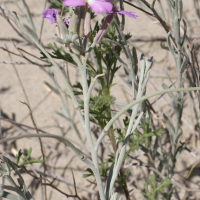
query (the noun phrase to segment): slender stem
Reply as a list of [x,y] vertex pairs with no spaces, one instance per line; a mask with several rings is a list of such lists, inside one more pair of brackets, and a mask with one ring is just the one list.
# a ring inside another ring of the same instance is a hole
[[26,0],[21,0],[22,3],[24,7],[26,14],[27,19],[30,24],[32,28],[32,32],[33,30],[36,36],[37,36],[36,28],[35,27],[31,14],[28,6],[25,1]]
[[104,74],[100,74],[96,76],[95,77],[93,81],[92,81],[88,90],[87,98],[90,98],[91,93],[95,83],[98,78],[104,76]]
[[[124,64],[129,68],[127,70],[125,66],[125,68],[128,72],[130,77],[131,77],[131,82],[132,88],[133,98],[135,98],[135,84],[137,84],[136,81],[135,69],[136,67],[135,62],[131,53],[123,32],[124,27],[125,25],[125,21],[123,17],[120,24],[119,22],[118,24],[119,20],[117,16],[114,16],[114,20],[115,26],[122,43],[123,43],[123,49],[125,53],[127,60],[128,65]],[[130,200],[130,196],[128,190],[126,182],[126,180],[124,180],[124,185],[123,189],[126,196],[127,200]],[[129,131],[131,131],[132,125],[132,123],[137,113],[136,114],[134,111],[130,120],[129,127],[128,127],[129,129],[126,134],[128,134]],[[122,172],[124,172],[122,164],[121,163],[120,170],[120,175],[123,180],[124,173]],[[123,11],[124,9],[123,0],[120,1],[120,6]],[[136,113],[138,109],[139,108],[139,104],[135,106],[135,107]],[[116,53],[115,52],[115,56],[118,57]],[[119,25],[123,24],[122,25],[122,26]]]
[[[177,55],[175,55],[175,59],[177,72],[178,82],[178,87],[181,88],[182,88],[182,78],[181,67],[182,63],[181,52],[182,45],[181,44],[180,25],[181,16],[180,16],[182,12],[182,8],[179,8],[179,1],[181,0],[175,0],[175,6],[172,12],[172,16],[174,29],[175,40],[177,48]],[[183,96],[181,92],[178,92],[177,97],[177,104],[175,110],[176,120],[175,127],[175,131],[174,135],[171,135],[173,142],[171,148],[172,153],[171,162],[171,166],[169,172],[169,177],[172,177],[174,173],[174,169],[176,164],[176,152],[177,148],[176,148],[178,140],[179,134],[180,123],[182,115],[183,105]],[[167,199],[170,200],[173,192],[174,187],[171,183],[168,188],[169,190],[169,192],[167,196]],[[172,51],[171,51],[172,53],[174,52]]]
[[155,96],[165,94],[163,93],[178,92],[195,91],[200,90],[200,87],[192,87],[190,88],[183,88],[169,89],[158,91],[154,93],[144,96],[137,100],[129,104],[118,112],[107,124],[99,137],[97,141],[95,146],[95,150],[97,151],[101,142],[101,141],[106,134],[107,132],[115,121],[125,112],[129,109],[135,105],[148,99]]
[[[164,21],[163,20],[159,15],[155,9],[151,7],[151,5],[145,0],[139,0],[142,2],[150,9],[151,9],[155,17],[155,19],[156,17],[167,33],[170,31],[168,26],[166,22]],[[171,34],[170,37],[175,45],[176,45],[175,40],[172,36]]]
[[[46,158],[43,145],[41,138],[39,138],[40,147],[43,159],[44,172],[44,176],[46,179],[46,173],[47,169],[46,162]],[[33,115],[32,111],[29,105],[30,104],[28,104],[24,102],[21,102],[24,104],[28,107],[30,116],[31,118],[31,120],[37,133],[38,135],[39,133],[39,131],[35,121]],[[46,186],[44,186],[45,199],[47,200],[47,193]]]
[[153,17],[155,16],[151,13],[150,13],[147,11],[129,2],[124,0],[125,3],[132,6],[133,7],[137,8],[139,10],[147,14],[152,17]]
[[[109,86],[110,85],[106,85],[105,79],[103,78],[101,79],[100,80],[100,81],[102,89],[103,94],[106,99],[108,99],[110,97]],[[103,73],[103,69],[101,61],[101,56],[99,54],[96,47],[95,49],[94,47],[94,53],[96,56],[98,67],[98,71],[101,75]],[[108,136],[111,142],[114,152],[116,152],[116,142],[114,132],[112,128],[111,128],[108,133]],[[111,113],[110,106],[106,111],[107,116],[110,120],[111,118]],[[105,127],[101,127],[102,129]]]
[[[84,59],[83,60],[83,65],[77,56],[72,52],[70,52],[70,54],[74,59],[78,65],[80,70],[82,82],[83,91],[84,101],[84,114],[85,120],[84,127],[83,127],[85,132],[90,149],[92,156],[92,160],[94,164],[94,166],[92,169],[92,170],[94,173],[96,180],[101,200],[105,200],[105,198],[103,186],[100,173],[98,161],[98,156],[96,150],[95,152],[94,144],[91,133],[90,122],[89,104],[90,100],[90,96],[93,85],[88,89],[86,64],[89,54],[92,50],[94,48],[95,48],[96,43],[93,43],[86,54]],[[94,77],[97,79],[99,76],[103,76],[102,75],[101,73],[98,77]]]
[[[41,41],[43,30],[44,22],[44,18],[42,18],[42,21],[40,29],[39,39],[39,43],[41,43]],[[44,0],[44,5],[43,10],[45,10],[47,2],[47,0]]]
[[63,16],[64,8],[65,6],[63,2],[62,5],[61,18]]
[[[126,138],[122,147],[119,155],[118,160],[115,160],[115,163],[113,171],[113,175],[110,182],[109,194],[111,195],[114,184],[116,179],[119,172],[121,173],[122,172],[123,174],[121,175],[124,175],[123,171],[122,167],[124,160],[126,151],[126,147],[128,140],[126,139],[130,136],[131,132],[130,134],[126,136]],[[135,122],[135,123],[133,127],[132,131],[134,131],[138,125],[140,121],[142,116],[143,116],[143,111],[139,116]],[[124,188],[124,192],[125,192],[127,198],[130,199],[130,196],[128,192],[127,194],[127,188],[128,187]],[[126,181],[123,183],[126,184]]]
[[[94,49],[95,56],[97,60],[98,68],[98,70],[99,74],[103,74],[103,69],[101,61],[101,58],[98,51],[97,50],[96,46]],[[102,88],[103,93],[106,97],[107,95],[107,91],[108,93],[107,88],[105,82],[104,78],[103,80],[102,78],[100,81]]]

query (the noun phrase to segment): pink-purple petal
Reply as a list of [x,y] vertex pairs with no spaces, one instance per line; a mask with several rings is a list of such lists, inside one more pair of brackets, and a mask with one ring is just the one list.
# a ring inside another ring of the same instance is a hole
[[110,0],[88,0],[88,3],[91,3],[95,1],[102,2],[110,2]]
[[65,6],[72,6],[70,7],[82,6],[86,5],[86,1],[82,0],[63,0]]
[[136,12],[130,11],[131,12],[123,11],[116,11],[115,9],[115,13],[122,14],[124,14],[128,16],[129,17],[133,18],[137,18],[139,16],[134,14]]
[[71,19],[68,19],[64,18],[63,21],[65,24],[68,29],[71,21]]
[[109,13],[110,13],[113,7],[113,6],[110,2],[103,0],[89,0],[88,3],[92,10],[96,13],[101,14],[102,12]]

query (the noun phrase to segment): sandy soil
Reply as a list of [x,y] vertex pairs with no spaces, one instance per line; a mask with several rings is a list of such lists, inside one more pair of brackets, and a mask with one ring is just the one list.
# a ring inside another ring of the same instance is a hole
[[[52,83],[51,79],[37,66],[29,64],[15,65],[22,84],[31,106],[37,126],[46,132],[60,135],[64,135],[74,141],[77,147],[80,145],[74,131],[70,129],[66,120],[56,114],[55,111],[60,111],[61,103],[59,99],[44,86],[44,82]],[[135,46],[137,50],[139,59],[141,53],[145,54],[146,58],[154,57],[154,65],[151,71],[150,83],[148,86],[147,94],[162,88],[161,84],[164,82],[169,85],[163,68],[168,67],[172,80],[176,80],[174,63],[171,55],[167,51],[160,49],[160,42],[140,42],[136,41],[138,37],[141,38],[165,37],[166,33],[158,22],[141,12],[126,5],[125,7],[126,11],[135,10],[139,17],[137,20],[127,18],[125,31],[130,33],[134,36],[130,40],[130,46]],[[0,93],[0,104],[2,115],[13,119],[17,122],[32,126],[32,121],[30,120],[28,108],[21,103],[26,101],[24,94],[15,70],[13,66],[9,64],[0,64],[0,89],[6,89],[6,91]],[[48,170],[67,180],[73,184],[73,180],[71,170],[74,172],[77,185],[81,185],[92,191],[94,186],[82,178],[82,173],[87,167],[78,160],[70,149],[52,139],[42,139],[45,144],[53,147],[45,150],[45,154],[48,155],[47,160]],[[1,16],[0,21],[1,26],[0,35],[1,47],[8,48],[9,50],[19,54],[14,45],[14,44],[38,56],[39,52],[23,43],[17,42],[9,42],[13,38],[21,40],[5,20]],[[194,115],[191,109],[191,103],[187,100],[184,115],[182,140],[184,141],[190,134],[194,134]],[[12,147],[17,150],[33,147],[32,158],[41,155],[40,145],[37,139],[25,139],[12,143]],[[132,101],[127,88],[119,78],[115,77],[115,82],[119,84],[113,88],[112,95],[117,98],[118,102],[128,103]],[[27,0],[31,13],[34,14],[34,20],[38,32],[42,20],[40,16],[43,9],[43,2]],[[190,4],[185,0],[185,8],[184,12],[190,25],[188,31],[188,35],[193,35],[199,32],[200,28],[195,26],[195,17],[191,12]],[[42,189],[37,189],[38,185],[30,176],[24,174],[25,181],[35,199],[44,199]],[[45,32],[43,34],[42,39],[44,46],[53,41],[53,35],[55,31],[55,26],[50,24],[45,19],[44,28]],[[177,171],[180,171],[194,162],[196,159],[186,152],[180,156],[180,162],[177,163]],[[10,124],[3,121],[1,122],[4,132],[3,137],[20,134],[22,132],[15,127],[9,132]],[[170,102],[166,94],[163,99],[159,100],[154,107],[159,113],[169,110],[166,101]],[[71,66],[68,67],[70,78],[70,82],[75,83],[80,77],[78,70]],[[66,199],[66,197],[52,189],[48,187],[48,199]],[[61,182],[58,187],[67,193],[74,193],[73,187]],[[70,112],[81,131],[81,127],[78,118],[75,113],[71,101],[69,101]],[[5,0],[6,5],[9,10],[13,10],[20,14],[20,11],[11,1]],[[0,61],[10,61],[9,54],[0,49]],[[87,199],[92,199],[92,196],[88,197],[86,192],[78,187],[78,192]],[[12,60],[16,62],[24,61],[22,58],[12,55]],[[191,143],[190,148],[199,154],[199,149],[192,145],[195,143]],[[141,199],[140,190],[135,190],[134,195]],[[56,75],[58,82],[62,87],[60,76]],[[124,73],[121,69],[118,74],[124,77]],[[41,165],[37,164],[34,166],[40,170]],[[157,98],[153,98],[149,101],[153,102]],[[7,152],[9,151],[9,146],[6,146]],[[184,191],[181,196],[184,200]],[[195,181],[198,177],[194,177]],[[59,182],[55,181],[56,185]]]

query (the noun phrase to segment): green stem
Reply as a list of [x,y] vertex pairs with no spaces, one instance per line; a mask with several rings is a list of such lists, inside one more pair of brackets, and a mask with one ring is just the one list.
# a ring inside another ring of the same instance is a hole
[[[181,52],[182,45],[181,44],[180,24],[180,23],[182,10],[178,5],[179,5],[179,0],[176,0],[175,3],[175,7],[173,11],[174,13],[173,18],[173,22],[175,39],[177,47],[177,54],[175,57],[176,66],[178,79],[178,87],[181,88],[182,88],[182,76],[181,67],[182,63]],[[174,141],[171,147],[172,156],[171,159],[171,166],[169,172],[170,179],[173,176],[176,163],[177,156],[176,155],[177,145],[179,134],[180,121],[181,121],[183,106],[183,96],[181,92],[178,92],[177,97],[177,104],[175,108],[176,123],[175,124],[175,132],[173,137],[173,141]],[[174,187],[171,183],[168,188],[169,193],[168,191],[167,199],[170,200],[173,192]]]
[[[105,80],[103,77],[101,80],[100,78],[100,81],[102,89],[103,94],[106,99],[108,99],[110,96],[109,86],[109,82],[108,80],[107,82],[107,86]],[[108,131],[108,136],[111,142],[114,152],[116,152],[116,143],[113,127]],[[101,61],[101,57],[98,52],[96,46],[94,49],[94,52],[96,56],[98,66],[98,70],[99,74],[103,74],[103,69]],[[109,107],[106,112],[108,118],[110,119],[112,118],[111,113],[111,111],[110,107]],[[101,127],[102,129],[105,127]],[[108,76],[109,77],[109,73]],[[109,80],[109,78],[107,79]]]
[[[94,52],[96,56],[98,66],[98,70],[99,74],[103,74],[103,69],[101,61],[101,56],[100,56],[98,51],[96,46],[94,49]],[[102,87],[103,95],[107,97],[109,95],[109,91],[107,89],[106,84],[104,78],[103,78],[99,80],[101,81],[100,82]]]
[[24,7],[28,21],[29,22],[31,26],[33,31],[34,31],[35,35],[37,36],[37,35],[34,23],[32,19],[32,17],[28,6],[25,1],[26,0],[21,0],[22,3]]
[[61,18],[63,16],[64,8],[64,7],[65,6],[63,2],[62,5]]

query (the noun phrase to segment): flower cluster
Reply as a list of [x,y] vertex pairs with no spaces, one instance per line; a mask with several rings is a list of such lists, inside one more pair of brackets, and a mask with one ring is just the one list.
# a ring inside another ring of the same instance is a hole
[[[94,40],[94,41],[99,42],[104,34],[106,30],[112,21],[114,16],[114,14],[124,14],[132,18],[137,18],[138,16],[134,14],[134,12],[133,11],[129,12],[122,10],[123,11],[118,11],[110,2],[110,0],[62,0],[64,5],[67,6],[84,8],[84,7],[87,9],[80,9],[80,16],[79,17],[83,19],[79,20],[81,24],[78,25],[80,27],[77,27],[77,23],[74,19],[72,23],[72,24],[75,23],[76,25],[71,26],[75,27],[72,32],[77,33],[78,33],[79,37],[81,37],[85,36],[89,37],[90,33],[89,29],[88,31],[88,26],[90,29],[90,16],[88,19],[86,13],[90,14],[91,13],[87,11],[88,5],[94,12],[99,14],[103,13],[103,12],[108,14],[106,18],[105,19],[100,31],[99,32],[96,36]],[[48,19],[50,23],[57,23],[57,18],[58,12],[54,9],[48,9],[43,11],[42,17]],[[68,29],[69,28],[70,20],[68,20],[64,18],[63,21],[66,25]],[[77,13],[73,13],[77,16],[75,18],[78,18]],[[82,30],[79,28],[82,27]]]
[[[57,23],[57,18],[58,12],[54,9],[45,9],[47,10],[43,10],[42,16],[43,18],[47,18],[49,22],[49,23],[53,24],[51,23]],[[65,18],[64,17],[63,21],[67,27],[68,29],[70,22],[70,20],[68,20]]]

